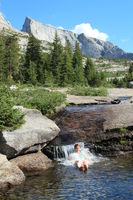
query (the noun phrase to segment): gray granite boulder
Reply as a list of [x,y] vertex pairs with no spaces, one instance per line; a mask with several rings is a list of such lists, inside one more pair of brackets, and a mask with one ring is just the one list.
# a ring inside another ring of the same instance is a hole
[[21,156],[18,157],[11,160],[9,161],[12,163],[18,166],[23,172],[26,176],[37,175],[41,174],[44,171],[50,167],[54,166],[53,165],[52,161],[46,156],[43,153],[39,152],[38,153],[34,153]]
[[58,134],[60,130],[54,122],[41,114],[41,112],[37,110],[22,108],[24,107],[18,107],[22,110],[21,111],[25,113],[25,124],[20,127],[20,128],[13,131],[4,131],[0,133],[0,153],[7,155],[8,158],[13,158],[19,155],[22,155],[31,152],[37,152],[39,147],[39,146],[44,147],[47,143],[55,138]]
[[12,186],[16,186],[21,184],[25,181],[25,177],[22,171],[14,164],[8,161],[5,155],[0,154],[0,192],[6,191],[7,190]]

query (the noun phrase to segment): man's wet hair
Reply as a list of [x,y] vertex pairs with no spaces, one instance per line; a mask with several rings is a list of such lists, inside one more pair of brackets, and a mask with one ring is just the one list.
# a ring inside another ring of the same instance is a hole
[[77,144],[74,145],[74,149],[75,149],[79,146],[81,145],[77,143]]

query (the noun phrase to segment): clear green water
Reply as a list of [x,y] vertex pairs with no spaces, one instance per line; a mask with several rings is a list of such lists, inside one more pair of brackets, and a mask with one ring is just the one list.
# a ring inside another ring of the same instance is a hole
[[15,189],[11,191],[5,196],[1,196],[0,200],[46,200],[66,200],[64,199],[71,200],[77,200],[81,199],[86,200],[93,200],[100,199],[98,200],[108,199],[113,199],[128,200],[133,199],[133,154],[126,156],[121,156],[118,158],[108,159],[95,163],[89,167],[89,169],[86,173],[82,172],[75,168],[71,166],[66,166],[56,163],[54,167],[48,170],[41,176],[28,177],[24,185]]

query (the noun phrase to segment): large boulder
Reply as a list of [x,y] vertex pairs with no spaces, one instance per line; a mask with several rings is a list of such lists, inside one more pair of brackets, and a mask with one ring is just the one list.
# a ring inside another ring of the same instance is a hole
[[29,154],[22,156],[20,156],[9,161],[14,164],[15,164],[23,171],[26,176],[37,175],[41,174],[44,171],[50,167],[54,166],[53,165],[52,161],[46,156],[43,153],[39,152],[37,153]]
[[12,186],[16,186],[21,184],[25,181],[25,177],[22,171],[14,164],[8,161],[5,155],[0,154],[0,192],[3,191],[7,190],[8,189]]
[[22,154],[25,154],[31,152],[37,152],[38,150],[39,144],[42,148],[43,147],[50,141],[54,139],[58,134],[60,130],[54,122],[41,114],[41,112],[35,109],[27,109],[22,107],[18,107],[22,110],[21,111],[25,113],[25,124],[20,127],[20,128],[13,131],[4,131],[0,133],[0,153],[7,155],[8,158],[12,158]]

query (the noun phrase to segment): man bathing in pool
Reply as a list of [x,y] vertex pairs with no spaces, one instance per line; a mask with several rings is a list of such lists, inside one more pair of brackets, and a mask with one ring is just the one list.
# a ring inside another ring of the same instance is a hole
[[81,150],[80,144],[75,144],[74,149],[75,149],[75,153],[70,154],[70,157],[69,158],[71,162],[77,166],[80,170],[84,171],[88,170],[89,158],[86,152],[82,151]]

